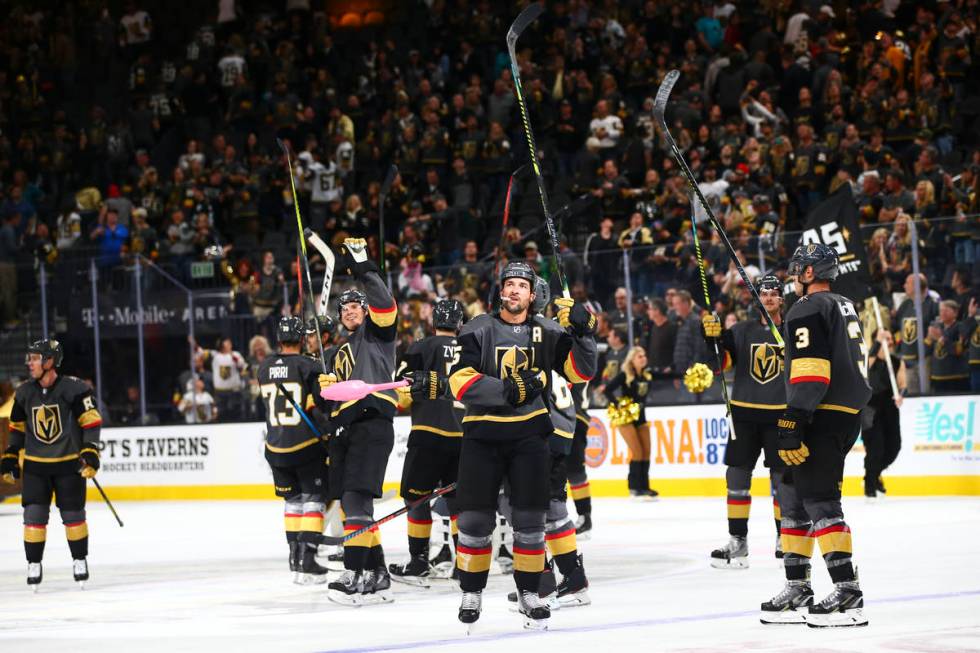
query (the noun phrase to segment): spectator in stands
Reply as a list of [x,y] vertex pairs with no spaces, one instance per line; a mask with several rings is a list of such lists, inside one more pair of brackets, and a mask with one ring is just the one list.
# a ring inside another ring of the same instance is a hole
[[952,300],[944,300],[939,303],[939,319],[930,325],[925,342],[931,355],[930,378],[933,392],[937,394],[948,394],[966,392],[970,391],[970,372],[967,354],[969,340],[973,326],[956,320],[960,307]]
[[[695,307],[690,293],[686,290],[680,290],[675,294],[673,307],[677,317],[677,334],[672,367],[679,374],[684,374],[693,364],[708,361],[707,348],[701,333],[701,325],[700,310]],[[676,388],[682,388],[678,379],[675,383]]]
[[17,274],[16,263],[19,246],[16,227],[20,219],[19,213],[11,212],[2,215],[2,226],[0,226],[0,323],[3,327],[8,329],[15,325],[18,313],[16,300],[17,286]]
[[111,268],[120,264],[122,248],[126,243],[129,236],[129,231],[124,225],[120,224],[117,209],[105,206],[100,217],[97,225],[90,234],[90,239],[97,244],[99,251],[99,265],[104,268]]
[[197,378],[193,379],[194,391],[183,395],[178,404],[178,411],[183,415],[187,424],[199,424],[213,422],[218,418],[219,413],[214,399],[210,393],[206,391],[203,379]]

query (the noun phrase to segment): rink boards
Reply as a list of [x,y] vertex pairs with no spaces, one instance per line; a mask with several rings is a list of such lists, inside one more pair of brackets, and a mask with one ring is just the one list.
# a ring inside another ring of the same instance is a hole
[[[98,478],[114,500],[166,499],[274,499],[271,474],[263,456],[264,423],[241,423],[235,424],[103,429],[102,469]],[[889,495],[980,495],[980,453],[976,435],[980,414],[980,395],[907,399],[901,410],[903,442],[898,460],[884,475]],[[724,494],[724,452],[730,427],[722,404],[646,408],[651,427],[651,485],[666,496],[708,496]],[[586,460],[593,496],[625,496],[629,456],[625,441],[608,422],[605,410],[592,410]],[[395,418],[396,443],[387,468],[386,487],[397,488],[406,449],[410,420],[406,417]],[[859,440],[846,461],[844,494],[861,494],[863,470],[863,443]],[[768,495],[768,480],[760,459],[753,483],[753,494]]]

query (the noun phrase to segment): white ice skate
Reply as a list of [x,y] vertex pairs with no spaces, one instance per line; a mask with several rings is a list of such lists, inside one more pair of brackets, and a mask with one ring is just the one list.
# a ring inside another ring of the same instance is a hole
[[28,563],[27,584],[32,587],[33,592],[37,593],[43,578],[43,572],[41,563]]
[[85,590],[85,585],[89,578],[89,573],[86,559],[73,559],[73,576],[80,589]]
[[463,592],[462,597],[461,604],[459,609],[458,618],[466,627],[467,631],[467,635],[472,635],[474,631],[482,610],[482,592]]
[[813,604],[813,592],[808,579],[787,581],[783,590],[770,600],[762,604],[760,619],[761,623],[768,625],[779,624],[802,624],[806,622],[806,612]]
[[531,630],[547,630],[549,620],[551,615],[551,611],[547,604],[539,597],[537,592],[523,590],[518,591],[518,610],[524,617],[524,628]]
[[856,581],[837,583],[831,594],[818,603],[810,606],[805,618],[807,625],[814,628],[868,626],[868,619],[863,612],[863,595]]
[[713,568],[722,569],[746,569],[749,567],[747,543],[745,537],[735,536],[731,536],[728,542],[725,546],[711,552],[711,556],[710,563]]

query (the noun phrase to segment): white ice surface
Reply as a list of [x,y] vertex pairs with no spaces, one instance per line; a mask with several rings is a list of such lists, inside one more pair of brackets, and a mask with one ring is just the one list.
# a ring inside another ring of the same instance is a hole
[[[928,653],[980,650],[980,567],[976,544],[980,535],[980,498],[885,499],[871,506],[856,498],[844,501],[870,620],[868,628],[817,630],[793,626],[762,626],[757,619],[757,607],[782,587],[782,571],[773,556],[774,528],[769,501],[756,499],[750,524],[751,568],[742,572],[709,569],[707,553],[727,540],[724,499],[668,499],[650,503],[621,499],[595,499],[593,539],[582,544],[594,605],[555,612],[549,633],[523,631],[519,616],[509,611],[505,595],[512,587],[511,577],[491,577],[477,632],[468,638],[456,618],[459,591],[448,583],[426,590],[396,584],[394,604],[354,609],[329,603],[324,586],[298,587],[289,583],[280,504],[269,502],[121,503],[118,507],[126,525],[120,529],[102,503],[89,504],[91,581],[83,592],[71,580],[70,558],[56,509],[52,511],[41,592],[33,595],[26,585],[19,505],[0,504],[0,650],[6,651],[167,651],[418,651],[550,651],[575,652],[720,651],[914,651]],[[405,523],[401,518],[382,527],[389,563],[406,556]],[[813,565],[817,599],[829,592],[830,582],[820,558]],[[379,516],[398,507],[394,500],[376,506]]]

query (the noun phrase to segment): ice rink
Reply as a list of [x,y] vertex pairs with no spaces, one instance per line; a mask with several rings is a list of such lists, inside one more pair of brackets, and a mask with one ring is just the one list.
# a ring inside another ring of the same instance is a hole
[[[790,651],[912,651],[935,653],[980,650],[980,564],[976,550],[980,531],[980,498],[893,498],[866,505],[863,498],[844,499],[871,625],[866,628],[815,630],[800,626],[762,626],[757,619],[758,605],[782,588],[782,571],[773,554],[774,528],[769,500],[756,498],[750,525],[751,568],[740,572],[710,569],[707,554],[726,540],[725,499],[595,500],[593,538],[580,546],[591,583],[592,606],[555,611],[548,633],[523,631],[520,616],[509,611],[505,595],[513,587],[510,576],[491,577],[478,630],[469,638],[456,618],[460,593],[449,581],[427,590],[396,584],[394,604],[354,609],[329,603],[324,586],[296,586],[290,583],[279,502],[125,502],[117,506],[126,525],[119,529],[102,502],[90,503],[91,579],[83,592],[71,580],[70,558],[56,509],[52,512],[41,592],[33,595],[26,585],[19,505],[0,504],[0,651],[264,651],[591,651]],[[405,521],[401,518],[382,527],[389,563],[406,556]],[[819,600],[831,585],[821,559],[814,559],[814,588]],[[393,499],[377,506],[378,516],[399,507]]]

